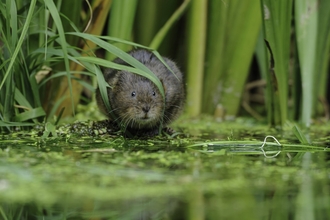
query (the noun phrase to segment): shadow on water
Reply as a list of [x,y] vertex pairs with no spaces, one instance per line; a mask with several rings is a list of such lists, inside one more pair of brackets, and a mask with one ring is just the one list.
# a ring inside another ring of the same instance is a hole
[[[193,124],[176,126],[187,134],[171,138],[165,137],[141,140],[131,140],[106,135],[94,137],[72,135],[64,137],[43,139],[37,136],[21,133],[3,135],[0,144],[0,219],[325,219],[330,216],[329,169],[329,151],[328,146],[329,134],[323,130],[311,129],[308,134],[312,144],[300,144],[296,136],[290,131],[276,131],[264,126],[236,123],[219,123],[206,122],[203,128]],[[264,140],[269,134],[277,138],[279,144],[271,138],[267,138],[264,146]]]

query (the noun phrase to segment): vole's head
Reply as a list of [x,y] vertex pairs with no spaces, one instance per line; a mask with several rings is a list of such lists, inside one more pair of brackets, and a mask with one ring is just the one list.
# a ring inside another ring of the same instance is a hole
[[152,128],[159,126],[163,117],[164,105],[163,99],[158,89],[153,82],[146,78],[129,72],[121,71],[118,76],[109,95],[110,95],[110,101],[114,114],[116,117],[117,122],[123,124],[128,127],[137,129]]

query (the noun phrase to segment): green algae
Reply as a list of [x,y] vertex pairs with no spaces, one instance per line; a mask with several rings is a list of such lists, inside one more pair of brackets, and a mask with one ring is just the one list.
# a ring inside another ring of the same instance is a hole
[[[65,133],[62,127],[57,130],[58,137],[45,138],[38,132],[26,133],[22,132],[3,135],[0,144],[0,218],[17,219],[20,212],[20,219],[52,218],[57,219],[86,219],[95,218],[118,219],[190,219],[192,215],[201,215],[208,219],[235,218],[253,219],[264,218],[288,218],[300,215],[306,207],[312,207],[312,213],[315,217],[326,216],[330,211],[325,202],[329,201],[329,174],[327,125],[318,126],[308,131],[301,130],[312,140],[311,144],[299,144],[299,140],[290,129],[281,131],[248,121],[218,123],[207,119],[203,121],[193,121],[189,123],[178,122],[175,127],[181,134],[174,137],[162,136],[140,139],[127,139],[119,135],[91,135],[80,133]],[[267,145],[260,149],[266,135],[272,135],[278,139],[280,146],[271,140],[267,140]],[[276,157],[267,157],[280,152]],[[303,158],[309,154],[309,160]]]

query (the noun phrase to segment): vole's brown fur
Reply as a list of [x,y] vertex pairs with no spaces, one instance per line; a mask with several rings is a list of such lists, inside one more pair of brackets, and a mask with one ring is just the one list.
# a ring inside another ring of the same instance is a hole
[[[146,78],[130,72],[111,69],[105,69],[103,72],[104,78],[110,86],[107,91],[112,111],[112,113],[108,112],[100,94],[99,89],[96,92],[96,97],[97,103],[101,111],[111,119],[117,122],[117,124],[124,125],[129,131],[134,132],[140,130],[157,132],[162,121],[164,127],[176,118],[183,108],[185,97],[183,75],[174,62],[167,58],[163,57],[165,61],[175,74],[175,75],[151,52],[144,50],[135,50],[128,53],[149,68],[159,79],[162,83],[165,91],[165,107],[162,96],[155,84]],[[118,57],[114,62],[120,64],[128,65]]]

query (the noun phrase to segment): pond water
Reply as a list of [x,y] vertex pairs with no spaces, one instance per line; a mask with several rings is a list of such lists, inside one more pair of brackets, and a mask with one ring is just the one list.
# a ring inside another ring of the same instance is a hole
[[[317,126],[301,133],[309,143],[300,144],[299,139],[291,129],[293,125],[288,125],[281,131],[243,119],[232,122],[217,123],[208,118],[203,121],[178,122],[173,126],[184,133],[173,137],[159,137],[140,140],[126,139],[122,137],[105,135],[90,137],[91,136],[68,135],[46,138],[24,132],[8,134],[2,134],[0,144],[0,219],[326,219],[330,216],[329,159],[329,135],[327,125]],[[267,135],[275,136],[280,145],[270,137],[266,139],[266,144],[261,147]]]

